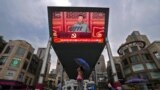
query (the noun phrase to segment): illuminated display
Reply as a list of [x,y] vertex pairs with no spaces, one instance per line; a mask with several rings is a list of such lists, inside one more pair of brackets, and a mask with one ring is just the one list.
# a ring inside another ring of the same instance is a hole
[[15,67],[19,67],[21,60],[22,59],[17,58],[13,58],[11,63],[10,66]]
[[104,38],[105,14],[104,12],[84,12],[66,11],[56,11],[52,12],[52,19],[51,17],[52,23],[52,36],[53,42],[58,43],[71,43],[75,42],[86,43],[91,43],[89,42],[96,43],[104,43]]

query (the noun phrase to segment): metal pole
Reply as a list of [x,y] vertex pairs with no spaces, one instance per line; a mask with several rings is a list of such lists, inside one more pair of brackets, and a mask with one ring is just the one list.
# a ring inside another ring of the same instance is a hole
[[114,63],[112,54],[109,42],[108,38],[106,36],[106,47],[108,52],[108,56],[110,61],[112,72],[114,80],[114,82],[119,82],[116,70],[115,65]]
[[97,76],[96,72],[97,74],[95,67],[94,70],[94,76],[95,84],[98,85],[97,82]]
[[47,63],[48,59],[47,61],[48,57],[48,55],[50,51],[51,43],[51,39],[50,37],[47,45],[47,49],[46,50],[44,59],[43,64],[41,69],[40,76],[38,82],[40,84],[42,84],[44,79],[45,70]]
[[64,70],[62,65],[61,77],[61,88],[63,86],[63,82]]

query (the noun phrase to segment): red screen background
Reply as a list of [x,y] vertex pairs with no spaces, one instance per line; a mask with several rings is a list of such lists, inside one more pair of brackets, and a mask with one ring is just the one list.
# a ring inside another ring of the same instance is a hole
[[[54,37],[54,38],[52,39],[56,39],[55,34],[58,32],[68,32],[70,27],[77,22],[77,18],[79,15],[83,15],[85,17],[84,20],[85,23],[88,24],[89,28],[92,33],[92,35],[91,39],[100,39],[100,38],[104,40],[104,35],[105,15],[103,12],[53,12],[52,21],[52,29],[53,33],[52,33]],[[53,40],[55,41],[57,40]]]

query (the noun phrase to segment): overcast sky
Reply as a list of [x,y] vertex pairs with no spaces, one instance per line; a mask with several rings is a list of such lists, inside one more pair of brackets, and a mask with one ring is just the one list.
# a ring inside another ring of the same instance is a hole
[[[132,31],[137,30],[141,32],[139,33],[145,34],[148,36],[150,41],[160,40],[160,0],[0,0],[0,35],[4,36],[4,39],[8,41],[9,40],[13,40],[20,39],[28,41],[36,50],[39,47],[44,47],[47,45],[47,41],[49,37],[48,22],[47,10],[47,6],[74,6],[89,7],[108,7],[110,8],[108,36],[109,38],[113,55],[118,55],[117,52],[118,47],[123,43],[124,43],[126,38]],[[57,58],[53,50],[51,51],[52,59],[52,63],[51,68],[55,68],[55,63],[56,65]],[[104,53],[106,60],[108,60],[106,49]]]

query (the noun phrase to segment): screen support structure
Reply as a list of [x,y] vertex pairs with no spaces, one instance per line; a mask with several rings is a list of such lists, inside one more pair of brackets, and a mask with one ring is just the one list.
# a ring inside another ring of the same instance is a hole
[[64,74],[64,69],[62,65],[61,77],[61,88],[63,86]]
[[106,46],[108,54],[109,59],[110,61],[112,73],[114,80],[113,86],[118,90],[118,88],[121,88],[121,85],[118,79],[117,72],[115,66],[115,64],[113,58],[112,52],[110,46],[108,38],[107,37],[105,38],[106,42]]
[[44,90],[44,85],[43,84],[44,78],[45,74],[44,76],[45,72],[45,69],[47,64],[49,52],[50,52],[51,44],[51,36],[48,41],[47,48],[46,50],[44,59],[40,73],[39,79],[37,85],[36,84],[36,89],[34,90]]

